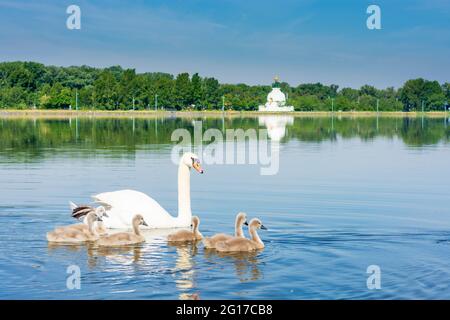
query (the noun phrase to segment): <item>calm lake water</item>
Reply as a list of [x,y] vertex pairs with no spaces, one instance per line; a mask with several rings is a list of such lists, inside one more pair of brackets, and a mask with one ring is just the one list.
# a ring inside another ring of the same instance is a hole
[[[16,120],[0,119],[0,298],[51,299],[187,299],[194,297],[202,299],[450,299],[450,123],[447,119],[369,118],[237,118],[217,118],[112,119]],[[205,251],[202,245],[169,246],[165,239],[166,231],[146,232],[147,242],[140,246],[118,250],[100,250],[94,246],[54,246],[47,243],[45,233],[56,226],[75,222],[70,216],[68,201],[87,203],[91,194],[128,188],[142,191],[150,195],[171,213],[177,213],[177,167],[170,159],[172,147],[171,134],[175,128],[186,128],[192,132],[193,120],[203,120],[203,129],[216,128],[222,131],[230,128],[255,129],[268,127],[273,139],[281,139],[279,148],[280,164],[278,175],[262,176],[258,165],[204,165],[205,175],[191,174],[192,211],[201,217],[201,232],[208,236],[218,232],[232,232],[235,213],[243,210],[251,217],[259,217],[269,230],[259,232],[266,246],[264,251],[252,254],[220,255]],[[81,268],[81,290],[70,290],[66,288],[67,267],[76,264]],[[368,290],[366,282],[368,265],[378,265],[381,270],[381,290]]]

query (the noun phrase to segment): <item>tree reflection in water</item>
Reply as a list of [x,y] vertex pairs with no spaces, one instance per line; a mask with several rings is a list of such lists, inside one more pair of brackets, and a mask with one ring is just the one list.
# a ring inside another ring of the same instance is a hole
[[111,118],[47,119],[0,119],[0,157],[18,162],[39,161],[57,153],[81,154],[86,157],[93,157],[99,149],[106,155],[116,157],[132,157],[144,146],[149,146],[153,149],[163,149],[173,144],[170,137],[175,129],[186,128],[194,137],[192,123],[195,119],[203,121],[202,129],[215,128],[223,131],[227,129],[252,129],[266,128],[273,139],[286,143],[292,140],[307,142],[334,141],[338,137],[345,139],[358,138],[368,140],[378,137],[399,138],[407,145],[412,146],[432,145],[442,142],[448,142],[450,138],[450,128],[445,117],[441,118],[424,117],[423,122],[420,117],[346,117],[342,116],[332,117],[290,117],[273,115],[256,117],[194,118],[131,119]]

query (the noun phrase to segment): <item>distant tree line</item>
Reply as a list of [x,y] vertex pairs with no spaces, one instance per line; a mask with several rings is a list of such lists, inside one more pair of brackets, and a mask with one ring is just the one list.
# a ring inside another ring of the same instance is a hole
[[[61,109],[74,108],[78,100],[78,109],[119,110],[139,110],[160,108],[183,110],[208,110],[221,109],[223,102],[226,110],[257,110],[259,104],[265,104],[267,94],[271,91],[271,86],[238,84],[221,84],[217,79],[210,77],[202,77],[197,74],[180,73],[176,77],[170,74],[157,72],[147,73],[136,73],[134,69],[124,69],[119,66],[100,69],[87,66],[77,66],[67,67],[47,66],[34,62],[2,62],[0,66],[0,108],[18,108]],[[339,89],[338,85],[324,85],[320,83],[302,84],[294,87],[285,82],[281,83],[281,90],[288,95],[288,104],[294,106],[297,111],[330,111],[333,107],[335,111],[373,111],[377,110],[384,111],[419,111],[444,110],[450,103],[450,83],[441,84],[436,81],[430,81],[421,78],[406,81],[400,89],[393,88],[379,89],[369,85],[365,85],[358,89],[348,88]]]

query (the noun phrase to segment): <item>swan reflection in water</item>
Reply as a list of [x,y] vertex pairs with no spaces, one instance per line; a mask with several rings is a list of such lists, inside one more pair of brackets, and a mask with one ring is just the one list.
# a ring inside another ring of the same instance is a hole
[[234,263],[235,271],[237,278],[242,282],[248,282],[255,281],[261,278],[262,274],[258,266],[260,262],[258,256],[261,251],[262,250],[258,250],[249,252],[219,252],[213,249],[204,249],[205,258],[212,262],[214,259],[218,258],[221,260],[230,260]]
[[[109,262],[119,265],[139,264],[145,267],[158,267],[154,269],[156,271],[162,268],[161,260],[164,253],[163,246],[165,239],[170,232],[170,229],[151,229],[147,230],[141,230],[141,234],[145,237],[145,243],[142,243],[128,246],[112,247],[102,247],[94,245],[96,257],[104,257]],[[124,229],[112,229],[108,232],[112,234],[120,232],[129,231]]]
[[[146,239],[146,243],[136,244],[136,245],[112,247],[101,247],[96,245],[95,243],[89,242],[82,244],[69,244],[48,242],[48,254],[69,252],[71,255],[75,252],[81,253],[81,252],[85,251],[87,255],[87,263],[89,267],[96,267],[98,264],[98,258],[104,258],[106,262],[110,262],[114,265],[128,265],[138,263],[149,266],[154,265],[161,266],[160,259],[163,252],[162,248],[165,243],[165,238],[172,230],[156,229],[150,230],[142,230],[141,232]],[[108,231],[111,235],[119,232],[130,231],[125,229],[112,229]]]
[[193,259],[198,253],[198,245],[202,241],[194,241],[196,242],[182,243],[168,243],[168,246],[175,248],[177,256],[174,270],[173,275],[175,278],[175,283],[178,290],[180,291],[179,296],[180,300],[199,300],[199,293],[192,293],[195,289],[195,271],[194,269],[195,263]]
[[90,257],[92,256],[92,244],[70,244],[50,242],[47,242],[47,248],[49,256],[54,255],[58,255],[64,260],[68,259],[65,255],[72,257],[75,253],[78,255],[85,251],[87,252],[88,262],[88,266],[95,266],[95,261],[91,261]]
[[294,121],[294,117],[286,115],[265,115],[258,117],[259,121],[259,125],[266,127],[269,138],[274,141],[280,141],[286,134],[286,125],[293,125]]
[[129,262],[135,263],[139,261],[142,257],[142,252],[143,246],[141,243],[136,245],[127,246],[121,247],[97,247],[95,254],[98,256],[100,256],[114,260],[118,263],[131,263]]
[[59,243],[48,243],[48,250],[50,254],[64,250],[72,254],[76,252],[80,253],[85,251],[87,256],[87,265],[91,268],[98,267],[98,258],[101,257],[105,258],[109,261],[121,264],[137,263],[142,257],[142,253],[143,245],[137,245],[118,247],[100,247],[93,243],[79,244],[75,245],[71,244],[71,245]]

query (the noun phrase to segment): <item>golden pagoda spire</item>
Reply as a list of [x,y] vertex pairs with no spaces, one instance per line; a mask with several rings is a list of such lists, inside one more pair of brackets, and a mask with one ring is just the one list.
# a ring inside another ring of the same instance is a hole
[[280,83],[278,75],[277,74],[274,78],[274,83],[272,84],[272,88],[280,88]]

